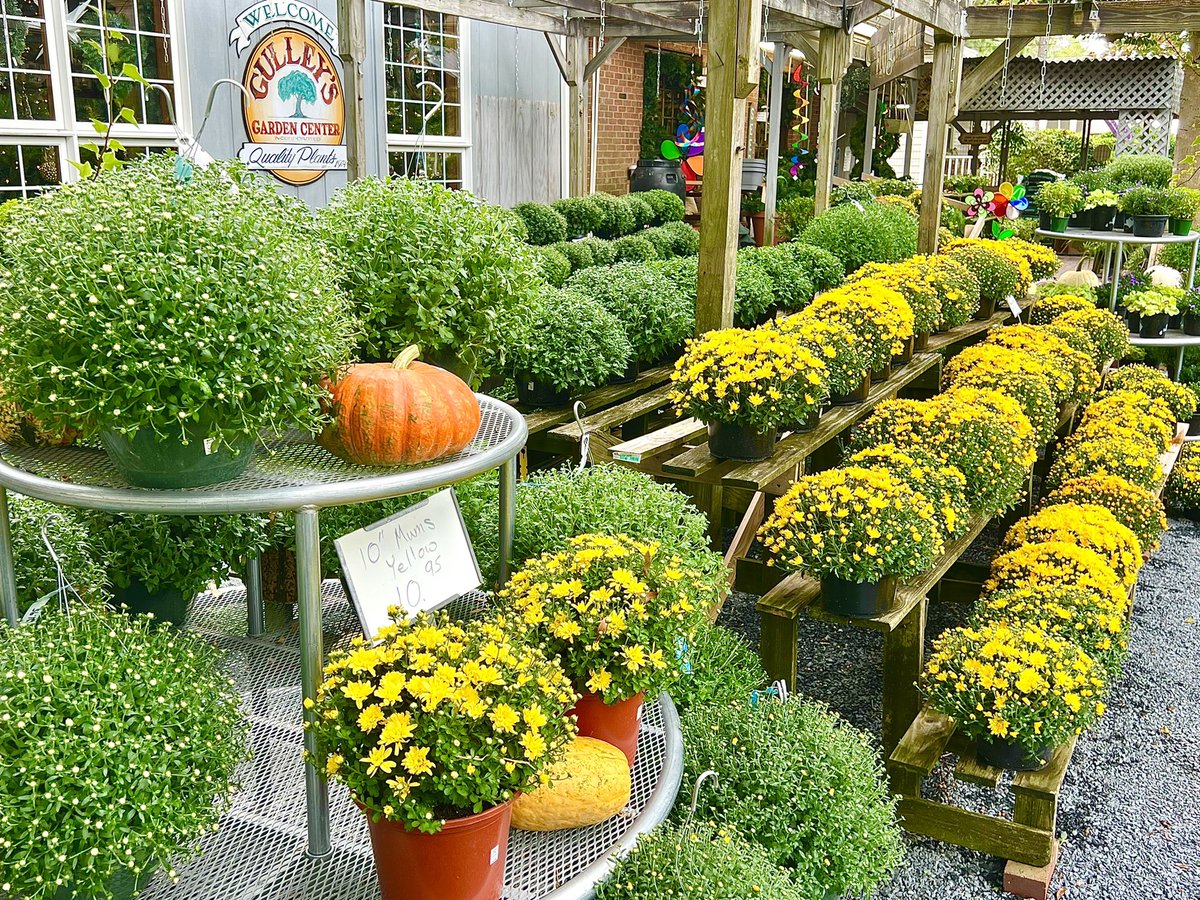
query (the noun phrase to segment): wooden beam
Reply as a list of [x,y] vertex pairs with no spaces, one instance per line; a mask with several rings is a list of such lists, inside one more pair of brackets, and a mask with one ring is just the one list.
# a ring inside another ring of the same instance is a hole
[[771,66],[768,105],[768,138],[766,179],[764,193],[764,244],[771,247],[774,243],[775,233],[775,219],[778,189],[780,150],[785,123],[784,106],[785,84],[788,79],[791,45],[786,43],[777,43]]
[[584,75],[585,81],[589,81],[603,64],[608,60],[615,51],[625,43],[626,37],[617,37],[607,41],[585,66]]
[[[962,60],[955,45],[950,40],[936,40],[934,46],[929,105],[928,129],[926,139],[918,244],[919,252],[925,254],[937,253],[947,140],[947,130],[954,90],[952,82],[957,82]],[[956,72],[956,60],[959,68]]]
[[893,9],[907,17],[948,35],[960,37],[966,36],[968,30],[964,24],[963,15],[964,5],[958,0],[864,0],[855,8],[852,24],[858,24],[876,16],[885,11]]
[[557,36],[550,33],[543,32],[545,39],[562,77],[564,81],[568,86],[572,85],[574,76],[569,70],[567,58],[559,44]]
[[428,0],[421,0],[420,8],[427,11],[496,24],[522,28],[556,34],[566,34],[567,24],[560,15],[556,17],[489,0]]
[[994,78],[1001,73],[1007,63],[1028,46],[1033,40],[1032,36],[1015,37],[1008,42],[1007,52],[1003,43],[971,70],[963,75],[960,91],[959,104],[966,105]]
[[850,60],[850,35],[839,29],[830,29],[821,30],[817,62],[817,77],[821,87],[817,137],[818,141],[814,205],[814,213],[819,214],[829,207],[835,165],[840,107],[841,80]]
[[908,831],[1005,859],[1014,859],[1032,865],[1045,865],[1050,861],[1054,842],[1053,834],[1003,819],[926,800],[906,797],[900,800],[898,811],[902,824]]
[[878,122],[878,107],[879,103],[878,88],[872,87],[868,90],[866,120],[864,130],[863,164],[862,173],[863,178],[869,178],[872,174]]
[[587,95],[584,74],[587,58],[587,38],[582,32],[579,20],[571,20],[566,40],[566,54],[568,94],[568,107],[566,114],[568,129],[569,175],[569,196],[584,196],[588,193],[587,174],[588,169],[587,140]]
[[[1200,30],[1200,5],[1193,0],[1104,0],[1099,6],[1100,19],[1097,31],[1105,34],[1156,33]],[[1040,37],[1047,34],[1047,19],[1050,18],[1049,35],[1089,35],[1093,30],[1090,24],[1076,25],[1073,20],[1074,3],[1058,3],[1050,6],[1019,4],[1012,9],[1012,37]],[[1004,39],[1009,33],[1008,24],[1009,9],[1007,5],[971,7],[967,12],[967,34],[972,39]]]
[[347,178],[352,181],[365,177],[367,173],[367,140],[363,69],[367,54],[366,27],[366,0],[338,0],[339,41],[338,54],[343,67],[343,87],[346,97],[344,126],[347,150]]
[[603,0],[550,0],[554,5],[577,12],[598,16],[602,16],[605,20],[622,21],[664,31],[690,35],[694,33],[694,24],[684,19],[678,19],[642,11],[628,5],[612,3],[607,3]]

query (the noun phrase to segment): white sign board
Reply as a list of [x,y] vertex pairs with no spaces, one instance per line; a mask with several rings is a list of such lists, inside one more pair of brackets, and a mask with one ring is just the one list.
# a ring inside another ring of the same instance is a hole
[[339,538],[335,542],[345,579],[366,637],[373,640],[380,629],[390,623],[388,607],[399,607],[403,615],[411,617],[419,612],[433,610],[480,586],[482,579],[453,490],[447,489],[387,519]]
[[252,170],[269,171],[343,171],[347,169],[347,148],[343,145],[331,145],[299,143],[295,144],[267,144],[244,142],[238,154],[239,160]]

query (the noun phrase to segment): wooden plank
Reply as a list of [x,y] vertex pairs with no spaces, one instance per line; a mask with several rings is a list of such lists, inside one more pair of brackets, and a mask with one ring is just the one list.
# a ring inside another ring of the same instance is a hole
[[865,0],[858,5],[854,19],[855,23],[862,22],[887,10],[893,10],[907,17],[946,34],[962,37],[967,33],[962,13],[964,5],[956,0],[877,0]]
[[671,424],[652,432],[615,445],[610,449],[614,461],[637,465],[667,453],[672,453],[686,444],[702,438],[706,435],[706,426],[693,418],[687,418]]
[[[655,367],[640,374],[634,382],[623,384],[611,384],[588,392],[577,398],[585,406],[585,414],[595,414],[614,405],[639,395],[669,379],[672,365]],[[573,402],[566,406],[548,409],[524,410],[519,403],[514,405],[524,416],[530,435],[535,435],[568,423],[574,423]]]
[[584,81],[590,80],[615,51],[625,43],[626,38],[622,37],[608,38],[584,68]]
[[421,9],[428,11],[496,24],[516,27],[556,34],[567,33],[567,26],[560,16],[548,15],[499,2],[488,2],[488,0],[422,0]]
[[968,72],[964,72],[959,93],[959,105],[966,105],[994,78],[1001,73],[1007,63],[1016,56],[1033,41],[1033,35],[1015,38],[1007,43],[1002,43]]
[[883,711],[881,739],[885,757],[897,746],[920,711],[921,703],[917,684],[923,668],[924,643],[928,602],[923,596],[896,629],[885,635],[882,655],[883,673],[883,685],[882,689]]
[[568,192],[570,196],[584,196],[588,194],[588,169],[587,90],[583,76],[587,60],[587,39],[582,30],[582,23],[577,19],[569,22],[567,27],[566,50],[568,95],[567,108],[564,112],[568,127]]
[[[1073,20],[1074,3],[1056,3],[1048,11],[1045,5],[1019,4],[1012,9],[1012,24],[1009,32],[1008,5],[971,7],[967,12],[967,35],[973,39],[1004,39],[1010,32],[1013,37],[1040,37],[1044,35],[1082,35],[1092,33],[1090,24],[1076,25]],[[1200,5],[1191,0],[1105,0],[1100,5],[1099,33],[1110,34],[1175,32],[1200,29]]]
[[661,32],[674,33],[690,36],[694,35],[694,24],[684,19],[677,19],[639,10],[633,6],[615,3],[605,3],[601,0],[548,0],[549,3],[566,9],[595,16],[604,16],[606,20],[621,21],[654,29]]
[[761,597],[777,586],[789,573],[775,566],[768,566],[763,560],[750,558],[743,556],[736,560],[735,569],[735,590]]
[[763,242],[765,246],[773,246],[775,242],[775,224],[779,174],[780,146],[789,117],[785,113],[783,103],[784,89],[788,81],[791,45],[785,41],[776,43],[770,69],[768,105],[768,128],[767,169],[763,195],[764,209],[763,225],[764,229]]
[[794,617],[783,618],[771,615],[761,614],[760,649],[760,657],[769,681],[783,680],[791,689],[795,690],[798,652],[798,619]]
[[1014,776],[1012,787],[1014,794],[1018,796],[1024,795],[1046,799],[1053,799],[1057,797],[1076,746],[1078,736],[1073,736],[1068,742],[1056,748],[1047,766],[1040,771],[1019,773]]
[[687,449],[662,463],[663,470],[671,474],[693,481],[711,484],[719,484],[723,476],[741,464],[734,460],[718,460],[710,454],[706,443]]
[[[897,17],[883,24],[870,39],[871,78],[870,86],[877,88],[909,74],[924,65],[924,24],[908,17]],[[881,65],[880,61],[887,61],[887,66]],[[864,172],[869,171],[864,165]]]
[[923,777],[929,775],[937,765],[956,727],[956,721],[925,705],[919,712],[897,745],[887,758],[887,766],[913,773]]
[[957,763],[955,767],[955,777],[960,780],[986,787],[996,788],[1003,774],[1003,770],[981,763],[974,752],[975,748],[971,747],[959,753]]
[[921,203],[918,242],[919,252],[927,254],[936,253],[938,246],[938,230],[940,226],[941,204],[947,143],[947,129],[951,114],[952,97],[961,69],[961,57],[955,44],[947,40],[937,40],[934,45]]
[[366,26],[366,0],[338,0],[337,6],[338,20],[341,24],[338,36],[338,54],[343,67],[343,88],[346,101],[344,105],[344,127],[347,152],[347,178],[352,181],[366,176],[368,150],[366,124],[363,69],[367,55]]
[[725,555],[725,564],[730,570],[729,583],[732,588],[736,578],[736,562],[746,555],[766,514],[766,494],[756,491]]
[[928,340],[926,348],[926,352],[938,352],[966,342],[975,337],[983,335],[992,328],[1010,323],[1014,319],[1006,306],[1004,309],[995,313],[991,318],[982,320],[972,320],[960,326],[955,327],[944,333],[931,334]]
[[778,586],[759,599],[756,606],[759,612],[769,616],[788,618],[796,618],[802,610],[817,599],[820,589],[819,582],[799,573],[792,573],[783,579]]
[[901,821],[906,830],[1001,858],[1011,859],[1037,866],[1046,865],[1051,859],[1054,840],[1053,836],[1040,830],[983,814],[965,810],[926,800],[906,797],[900,800],[898,810]]
[[[625,424],[633,419],[654,411],[668,404],[672,386],[667,384],[595,413],[585,415],[582,420],[586,428],[593,432],[607,431]],[[578,426],[572,422],[551,429],[552,434],[578,441]]]

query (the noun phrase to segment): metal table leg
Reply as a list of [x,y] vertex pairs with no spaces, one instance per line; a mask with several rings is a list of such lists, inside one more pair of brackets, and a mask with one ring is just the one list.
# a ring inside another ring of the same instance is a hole
[[266,629],[264,619],[265,615],[262,585],[261,564],[261,556],[257,554],[247,560],[246,573],[246,588],[248,631],[249,637],[260,637]]
[[[304,699],[316,699],[321,679],[324,659],[321,598],[319,524],[317,507],[307,505],[296,512],[296,537],[302,694]],[[323,857],[331,854],[328,788],[325,776],[325,754],[313,732],[305,730],[304,744],[308,759],[306,766],[306,805],[308,836],[308,856]],[[315,713],[305,709],[303,718],[309,722]]]
[[1123,258],[1123,241],[1116,242],[1115,263],[1111,279],[1112,286],[1110,300],[1110,311],[1115,312],[1117,305],[1117,296],[1118,282],[1121,274]]
[[1195,285],[1195,280],[1196,276],[1198,251],[1200,251],[1200,238],[1192,243],[1193,248],[1187,286],[1188,291],[1192,290]]
[[499,581],[501,585],[507,582],[510,573],[515,533],[515,504],[517,463],[515,457],[501,464],[498,472],[499,486],[498,516],[499,520]]
[[19,622],[19,614],[13,560],[7,490],[0,486],[0,604],[3,608],[5,620],[9,626],[16,627]]
[[1177,383],[1181,381],[1182,371],[1185,362],[1186,346],[1180,346],[1179,348],[1177,361],[1175,369],[1175,374],[1174,379]]

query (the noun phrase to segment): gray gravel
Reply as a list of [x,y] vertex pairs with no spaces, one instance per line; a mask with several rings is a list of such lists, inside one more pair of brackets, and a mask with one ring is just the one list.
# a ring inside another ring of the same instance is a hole
[[[1142,571],[1136,600],[1130,655],[1121,679],[1114,687],[1106,716],[1080,740],[1060,798],[1058,825],[1063,847],[1050,895],[1058,900],[1140,900],[1147,898],[1200,899],[1200,526],[1174,519],[1162,547]],[[805,618],[800,627],[801,658],[797,683],[806,694],[824,701],[857,726],[877,736],[880,728],[880,635],[865,630],[836,628]],[[964,900],[1001,896],[1002,860],[930,840],[907,838],[911,854],[906,865],[877,896],[884,900]],[[927,797],[934,791],[965,807],[994,812],[1011,807],[1010,794],[957,783],[940,768],[927,783]],[[720,619],[757,646],[758,624],[753,597],[737,593],[731,597]],[[962,622],[969,610],[964,606],[931,604],[927,637]]]

